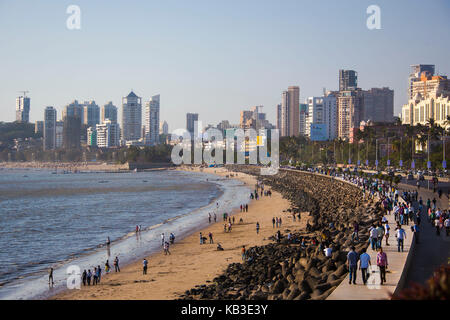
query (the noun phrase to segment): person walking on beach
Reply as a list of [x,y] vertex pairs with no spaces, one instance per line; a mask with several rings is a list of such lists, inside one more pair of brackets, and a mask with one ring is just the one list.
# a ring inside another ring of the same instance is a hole
[[349,284],[354,283],[352,284],[356,284],[357,270],[357,264],[359,259],[359,255],[358,254],[355,250],[355,246],[352,246],[350,251],[347,256],[347,265],[349,272]]
[[246,249],[244,244],[241,250],[242,260],[243,261],[245,261],[246,255]]
[[366,285],[369,275],[368,276],[367,270],[371,264],[370,255],[366,253],[366,248],[362,248],[362,253],[359,258],[360,258],[360,264],[359,269],[361,270],[363,282],[365,286]]
[[256,233],[259,234],[259,232],[260,226],[258,221],[256,224]]
[[114,262],[115,272],[120,272],[119,261],[118,257],[116,255]]
[[175,238],[174,234],[172,232],[169,237],[170,243],[170,244],[174,244]]
[[248,212],[248,204],[246,204],[245,207],[246,208],[246,212]]
[[217,217],[215,212],[214,215],[214,221],[216,224]]
[[400,252],[400,248],[403,253],[404,242],[404,239],[406,239],[406,233],[403,228],[399,225],[396,230],[396,235],[398,246],[398,252]]
[[100,284],[102,271],[100,265],[98,265],[97,270],[98,284],[99,282]]
[[208,213],[208,220],[210,224],[211,222],[211,213]]
[[380,276],[381,284],[385,283],[386,281],[386,270],[388,266],[388,262],[386,253],[385,252],[384,253],[382,248],[379,248],[379,251],[377,255],[377,266],[379,267],[380,271]]
[[161,246],[164,246],[165,238],[165,236],[163,232],[161,235]]
[[49,270],[49,274],[48,279],[49,287],[53,287],[54,286],[53,271],[54,271],[52,267]]
[[86,286],[87,280],[87,272],[85,269],[82,274],[82,278],[83,286]]
[[144,257],[143,264],[143,275],[146,275],[147,274],[147,270],[148,262]]
[[213,239],[213,235],[210,231],[209,233],[208,237],[209,235],[209,240],[210,244],[213,244],[214,243]]
[[171,254],[169,250],[169,242],[166,241],[164,247],[164,251],[166,256],[167,254],[171,255]]
[[94,267],[93,278],[93,285],[96,285],[98,281],[98,276],[97,269],[98,268]]
[[87,278],[87,283],[89,287],[91,284],[91,282],[92,274],[90,269],[88,269]]
[[272,220],[273,228],[275,228],[275,218],[274,216]]
[[200,241],[200,245],[204,244],[203,243],[203,236],[201,231],[199,235]]

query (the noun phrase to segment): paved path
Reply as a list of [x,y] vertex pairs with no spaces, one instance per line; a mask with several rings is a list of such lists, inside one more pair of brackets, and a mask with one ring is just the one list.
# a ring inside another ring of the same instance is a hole
[[[450,236],[446,237],[445,230],[441,230],[440,236],[436,236],[436,228],[431,226],[427,219],[427,214],[424,209],[421,215],[419,242],[415,247],[410,266],[406,275],[406,287],[410,286],[411,282],[421,283],[422,284],[432,276],[433,272],[438,266],[449,262],[450,256]],[[428,198],[432,200],[435,196],[437,200],[437,207],[443,210],[449,208],[449,205],[447,197],[438,198],[437,194],[432,192],[432,191],[421,188],[419,191],[419,196],[421,196],[425,206]],[[417,190],[409,185],[399,184],[400,189]],[[418,208],[417,202],[414,207]]]
[[402,226],[406,233],[406,238],[404,244],[403,252],[398,252],[397,243],[394,230],[396,225],[394,214],[386,215],[390,228],[389,246],[386,246],[385,238],[383,238],[382,246],[387,255],[388,261],[388,266],[386,276],[386,282],[382,285],[376,285],[380,276],[378,268],[376,266],[376,259],[377,251],[373,251],[369,245],[367,251],[371,258],[371,263],[374,268],[375,273],[371,273],[368,282],[369,285],[363,285],[361,270],[357,270],[357,276],[356,285],[350,284],[348,275],[334,291],[330,295],[326,300],[377,300],[390,299],[390,295],[394,292],[401,278],[411,245],[413,235],[409,226]]
[[[387,282],[381,286],[363,285],[361,271],[358,269],[356,285],[350,284],[348,282],[349,277],[348,276],[342,282],[331,294],[326,300],[375,300],[390,299],[390,294],[394,292],[401,277],[408,253],[411,245],[412,233],[408,226],[403,226],[403,228],[406,232],[406,239],[404,242],[404,251],[399,253],[397,247],[397,243],[394,230],[396,225],[394,214],[386,216],[390,226],[391,227],[389,241],[390,246],[385,246],[385,240],[384,238],[382,246],[388,257],[388,267],[386,275]],[[370,246],[367,248],[367,252],[371,257],[371,262],[373,266],[376,266],[376,257],[377,251],[373,251]],[[377,269],[376,273],[372,273],[370,277],[375,277],[379,278],[379,272]],[[378,283],[373,280],[379,280],[374,278],[372,280],[373,282]],[[370,278],[369,278],[368,283],[372,283]]]

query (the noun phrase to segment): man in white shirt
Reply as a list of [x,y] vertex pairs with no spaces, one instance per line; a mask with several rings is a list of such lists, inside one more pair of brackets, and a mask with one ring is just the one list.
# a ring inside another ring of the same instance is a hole
[[372,250],[376,250],[377,246],[378,234],[378,232],[374,224],[369,230],[370,236],[370,241],[372,248]]
[[371,265],[370,256],[370,255],[366,253],[366,249],[362,249],[362,253],[363,252],[360,256],[360,264],[359,269],[360,269],[362,273],[362,277],[364,285],[366,284],[369,276],[367,272],[369,265]]
[[386,246],[389,246],[388,240],[390,232],[390,227],[388,222],[386,220],[385,226],[384,224],[385,236],[386,242]]
[[328,247],[324,249],[324,253],[326,257],[331,257],[332,255],[332,249],[329,247]]
[[406,240],[406,232],[402,228],[400,225],[400,227],[396,229],[396,236],[398,244],[398,252],[400,252],[400,248],[403,253],[403,243],[405,238]]

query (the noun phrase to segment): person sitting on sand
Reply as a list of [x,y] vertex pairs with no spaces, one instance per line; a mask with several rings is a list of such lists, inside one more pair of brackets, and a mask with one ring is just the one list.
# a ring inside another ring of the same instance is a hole
[[218,243],[217,246],[217,250],[220,251],[224,251],[224,250],[220,243]]

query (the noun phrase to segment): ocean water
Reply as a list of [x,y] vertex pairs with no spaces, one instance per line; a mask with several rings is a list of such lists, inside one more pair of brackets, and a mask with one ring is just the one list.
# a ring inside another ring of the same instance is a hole
[[[102,270],[107,259],[112,267],[114,258],[118,255],[121,266],[161,249],[161,233],[168,235],[173,232],[177,240],[208,224],[208,213],[216,213],[219,222],[223,212],[229,212],[242,203],[247,203],[250,189],[238,180],[221,178],[212,174],[175,171],[160,171],[148,172],[55,174],[46,170],[32,170],[4,169],[0,172],[0,299],[37,299],[47,297],[67,287],[67,266],[77,265],[82,271],[101,264]],[[48,285],[48,270],[50,266],[54,268],[55,287],[50,289]],[[141,225],[142,231],[136,235],[135,225]],[[105,243],[108,236],[111,241],[109,248]]]

